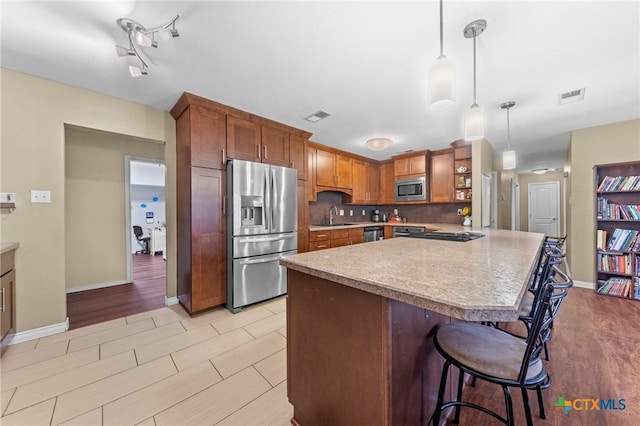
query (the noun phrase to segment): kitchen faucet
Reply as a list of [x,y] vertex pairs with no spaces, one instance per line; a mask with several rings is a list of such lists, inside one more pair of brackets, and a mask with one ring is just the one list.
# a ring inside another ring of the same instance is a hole
[[329,210],[329,224],[332,225],[333,225],[333,212],[335,209],[335,214],[338,215],[338,211],[336,206],[334,205],[332,205]]

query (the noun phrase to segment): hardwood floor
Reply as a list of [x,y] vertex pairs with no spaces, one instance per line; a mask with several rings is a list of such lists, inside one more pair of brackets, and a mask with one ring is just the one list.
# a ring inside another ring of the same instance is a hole
[[161,255],[140,254],[132,256],[132,265],[133,283],[104,288],[67,294],[67,313],[70,324],[70,329],[81,327],[131,315],[163,307],[165,303],[166,287],[166,264]]
[[[587,289],[573,288],[567,297],[555,322],[553,339],[549,342],[552,360],[545,363],[552,378],[552,387],[543,391],[547,421],[538,418],[538,407],[534,392],[528,392],[535,424],[542,425],[596,425],[603,426],[636,425],[640,424],[640,342],[640,331],[637,326],[640,321],[640,302],[598,295]],[[467,386],[463,394],[463,398],[505,415],[504,399],[501,387],[488,383],[479,381],[475,388]],[[624,399],[626,408],[622,410],[593,410],[590,402],[585,405],[588,409],[580,411],[581,403],[566,414],[556,406],[559,396],[568,401],[579,399],[613,399],[619,408],[618,399]],[[460,425],[494,425],[501,424],[489,416],[475,410],[462,408]],[[520,391],[513,389],[512,394],[516,425],[526,424]]]

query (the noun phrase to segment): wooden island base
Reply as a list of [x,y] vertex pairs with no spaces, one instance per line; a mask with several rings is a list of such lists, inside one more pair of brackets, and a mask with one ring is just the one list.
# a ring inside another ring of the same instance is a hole
[[[426,424],[435,408],[443,360],[434,348],[431,336],[437,325],[456,321],[450,317],[290,269],[288,269],[287,340],[288,397],[295,410],[291,424],[304,426],[327,425],[407,425]],[[449,381],[449,397],[454,395],[457,373]]]

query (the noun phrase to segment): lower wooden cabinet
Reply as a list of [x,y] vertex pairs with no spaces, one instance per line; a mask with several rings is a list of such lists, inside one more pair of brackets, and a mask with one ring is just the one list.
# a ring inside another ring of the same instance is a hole
[[16,275],[14,267],[14,249],[2,254],[1,261],[2,274],[0,279],[1,289],[1,295],[0,331],[1,330],[0,338],[3,339],[15,328],[15,287]]
[[349,245],[363,243],[364,241],[364,229],[359,227],[360,228],[352,228],[322,231],[309,231],[309,251],[322,250],[322,249],[339,247]]
[[191,314],[226,303],[226,220],[225,216],[226,186],[226,173],[219,170],[195,167],[179,169],[177,180],[177,204],[178,208],[177,237],[177,291],[180,304]]

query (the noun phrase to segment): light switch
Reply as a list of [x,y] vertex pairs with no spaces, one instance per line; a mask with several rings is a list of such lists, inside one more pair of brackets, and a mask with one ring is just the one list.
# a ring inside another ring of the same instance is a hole
[[15,203],[16,201],[16,193],[0,193],[0,202],[5,203]]
[[51,192],[47,190],[31,190],[31,202],[34,203],[51,203]]
[[340,209],[339,212],[339,216],[344,216],[345,214],[344,210],[342,209]]

